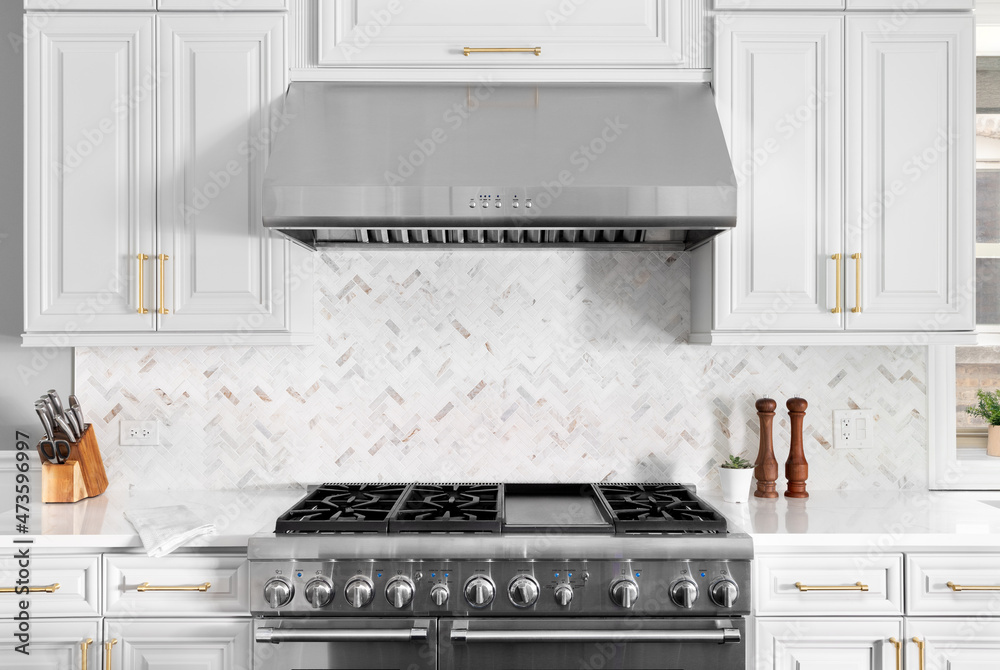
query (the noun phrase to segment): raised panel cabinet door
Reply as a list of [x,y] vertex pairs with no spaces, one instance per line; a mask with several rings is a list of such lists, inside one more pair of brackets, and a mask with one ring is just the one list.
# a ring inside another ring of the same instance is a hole
[[[52,15],[33,25],[33,15],[26,15],[25,164],[25,332],[56,333],[150,331],[154,328],[153,310],[148,308],[153,294],[152,263],[138,260],[139,253],[152,256],[155,219],[153,104],[157,76],[153,65],[153,16],[145,14],[113,15]],[[139,271],[145,271],[144,293],[140,295]]]
[[896,670],[896,647],[892,640],[902,643],[903,624],[901,618],[757,618],[755,622],[756,662],[750,666],[758,670]]
[[105,640],[118,640],[111,648],[111,669],[117,670],[247,670],[252,667],[251,618],[241,619],[105,619]]
[[[704,67],[697,55],[705,30],[699,19],[705,16],[704,0],[478,0],[318,0],[319,65],[324,66],[486,67],[615,66]],[[465,54],[464,48],[522,48],[522,52]]]
[[24,643],[16,636],[22,633],[14,620],[0,620],[0,667],[21,670],[82,670],[84,654],[88,670],[96,670],[101,667],[102,652],[100,619],[71,619],[62,619],[31,621],[27,647],[22,647],[28,654],[17,650]]
[[825,16],[735,15],[717,19],[716,97],[722,125],[728,140],[738,183],[738,212],[736,228],[715,241],[715,298],[714,327],[719,330],[760,331],[817,331],[842,329],[842,315],[836,312],[836,268],[831,256],[842,251],[842,61],[843,18]]
[[158,106],[159,195],[156,269],[158,285],[157,314],[159,331],[282,331],[288,327],[288,243],[263,228],[260,190],[270,143],[285,122],[277,105],[285,89],[284,15],[159,16],[159,67],[163,73]]
[[[910,618],[906,619],[907,659],[906,670],[995,670],[1000,664],[1000,621],[984,615],[994,615],[994,610],[986,609],[975,617],[965,618],[935,619]],[[919,647],[914,637],[924,645],[924,664],[920,664]]]
[[975,89],[974,18],[968,15],[909,15],[900,21],[896,15],[850,16],[847,20],[848,123],[847,138],[847,294],[849,330],[962,331],[974,329],[975,285],[974,242],[974,139]]

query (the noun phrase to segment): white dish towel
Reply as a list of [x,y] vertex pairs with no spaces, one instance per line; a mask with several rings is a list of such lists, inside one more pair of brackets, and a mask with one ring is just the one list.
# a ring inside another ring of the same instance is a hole
[[182,505],[176,505],[139,509],[127,510],[124,515],[136,530],[149,556],[154,558],[164,556],[185,545],[198,537],[217,532],[214,524],[202,522],[189,507]]

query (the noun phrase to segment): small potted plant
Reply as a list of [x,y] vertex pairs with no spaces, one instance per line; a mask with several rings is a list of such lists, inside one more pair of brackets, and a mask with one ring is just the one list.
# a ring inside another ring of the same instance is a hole
[[985,391],[980,388],[977,392],[978,404],[971,406],[967,408],[968,414],[985,420],[989,425],[988,429],[987,452],[988,456],[1000,457],[1000,391]]
[[747,503],[748,501],[754,466],[751,462],[737,455],[730,455],[728,459],[721,464],[719,471],[724,501],[734,503]]

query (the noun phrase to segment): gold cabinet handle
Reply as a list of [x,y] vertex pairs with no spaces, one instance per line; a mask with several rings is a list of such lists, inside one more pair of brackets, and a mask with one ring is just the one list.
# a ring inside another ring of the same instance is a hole
[[831,309],[831,313],[838,314],[842,312],[842,264],[843,256],[839,253],[831,255],[831,259],[836,260],[836,300],[835,307]]
[[851,310],[852,313],[862,313],[861,298],[861,275],[862,271],[861,262],[861,253],[856,253],[851,255],[851,258],[855,260],[856,264],[855,294],[855,306]]
[[118,641],[116,638],[104,644],[105,652],[105,670],[112,670],[112,647],[118,643]]
[[[54,583],[48,586],[30,587],[27,590],[28,593],[53,593],[62,586],[58,583]],[[0,589],[0,593],[17,593],[17,587],[5,587]]]
[[165,308],[165,287],[164,283],[165,277],[164,266],[166,261],[169,260],[169,256],[165,254],[159,254],[157,258],[159,262],[159,304],[158,313],[162,315],[168,314],[169,310]]
[[888,641],[895,647],[895,660],[896,670],[901,670],[901,656],[902,642],[894,637],[890,637]]
[[965,585],[957,585],[950,581],[945,584],[954,592],[969,591],[1000,591],[1000,586],[976,585],[971,586]]
[[921,670],[925,670],[925,648],[926,642],[917,637],[913,637],[912,640],[918,647],[918,654],[919,658],[918,669]]
[[542,47],[505,48],[483,48],[463,47],[463,55],[468,56],[473,53],[532,53],[536,56],[540,56]]
[[861,582],[857,582],[853,585],[839,585],[827,586],[805,585],[800,582],[796,582],[795,585],[800,592],[815,591],[857,591],[866,592],[869,590],[869,586],[864,584]]
[[211,583],[207,582],[198,585],[182,586],[151,586],[147,581],[136,587],[136,591],[141,593],[144,592],[206,592],[211,588]]
[[81,651],[81,670],[88,670],[88,653],[89,647],[93,642],[93,638],[88,638],[80,643]]
[[139,262],[138,282],[139,302],[137,310],[139,314],[148,314],[148,310],[144,306],[144,261],[150,259],[148,255],[140,253],[137,257]]

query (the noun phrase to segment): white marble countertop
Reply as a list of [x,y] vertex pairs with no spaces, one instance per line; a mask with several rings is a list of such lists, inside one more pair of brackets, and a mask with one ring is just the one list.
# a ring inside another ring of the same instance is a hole
[[819,548],[830,550],[855,551],[861,548],[878,548],[883,551],[890,547],[909,550],[964,547],[1000,549],[1000,492],[815,491],[806,499],[759,499],[751,497],[748,504],[725,503],[719,492],[701,491],[701,495],[730,519],[730,531],[745,531],[753,537],[756,552]]
[[183,504],[189,506],[199,518],[215,525],[218,533],[194,539],[186,548],[212,547],[245,549],[249,537],[261,531],[273,531],[275,519],[304,495],[304,489],[253,489],[237,491],[140,491],[111,487],[102,495],[75,503],[53,504],[34,502],[29,506],[29,534],[17,534],[13,500],[0,500],[0,545],[10,546],[15,539],[32,539],[35,547],[74,549],[141,548],[141,542],[130,522],[124,516],[124,512],[131,509]]

